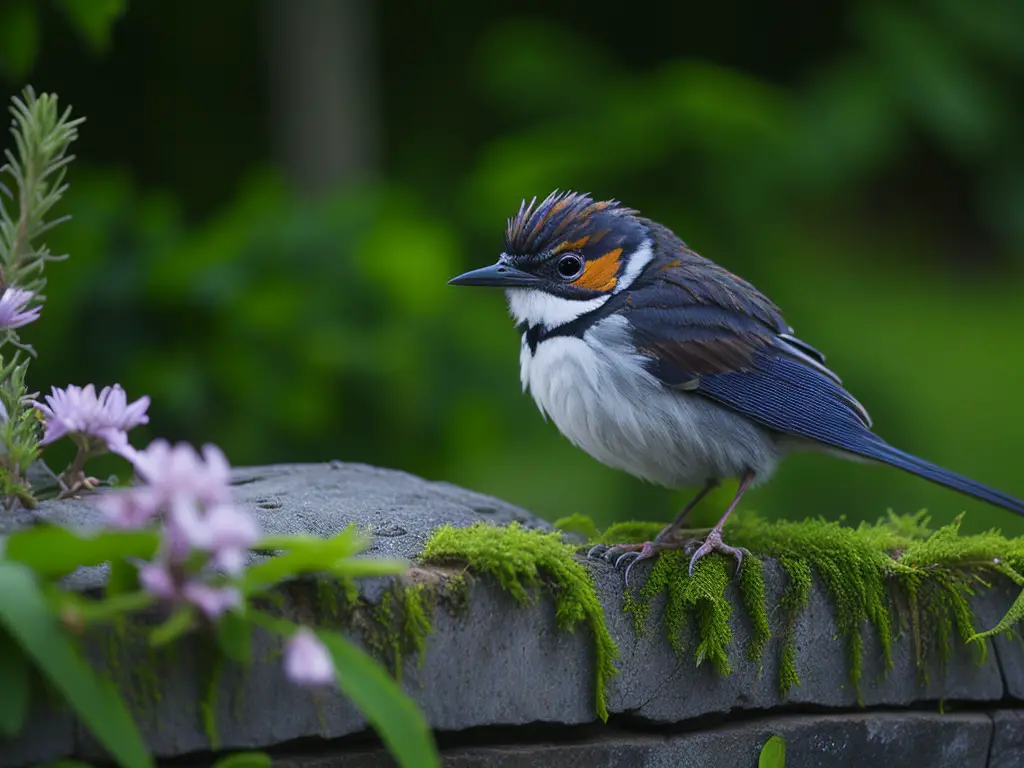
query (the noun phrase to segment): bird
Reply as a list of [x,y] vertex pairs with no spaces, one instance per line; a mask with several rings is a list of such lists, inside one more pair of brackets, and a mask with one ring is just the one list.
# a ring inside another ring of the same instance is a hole
[[[701,487],[698,493],[652,541],[597,547],[590,552],[624,567],[627,585],[631,567],[668,550],[692,550],[688,574],[712,551],[736,558],[737,573],[747,550],[730,546],[723,539],[723,527],[747,490],[770,479],[782,459],[794,452],[822,452],[846,459],[891,466],[988,503],[1024,515],[1023,501],[894,447],[875,433],[867,409],[846,389],[821,352],[795,335],[776,305],[749,282],[693,250],[670,229],[613,200],[595,200],[588,194],[554,191],[541,202],[523,200],[516,215],[508,219],[502,251],[496,263],[453,277],[449,285],[504,288],[509,310],[521,335],[520,378],[541,412],[568,440],[600,463],[668,488]],[[738,478],[739,484],[732,501],[703,541],[682,536],[688,514],[718,484]]]

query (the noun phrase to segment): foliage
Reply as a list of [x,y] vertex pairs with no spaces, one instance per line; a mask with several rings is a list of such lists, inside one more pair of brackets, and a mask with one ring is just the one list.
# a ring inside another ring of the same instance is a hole
[[427,562],[463,561],[473,571],[491,576],[520,603],[529,601],[531,588],[540,587],[554,600],[557,624],[563,629],[572,631],[580,622],[586,622],[593,634],[595,649],[595,696],[597,713],[605,721],[608,716],[605,700],[605,684],[616,672],[614,663],[618,650],[606,627],[602,608],[589,575],[585,568],[572,558],[573,548],[562,541],[560,534],[526,529],[514,523],[505,528],[478,523],[466,528],[443,526],[434,531],[424,548],[422,558]]
[[758,768],[785,768],[785,742],[779,735],[773,735],[766,742],[759,753]]
[[[42,4],[33,0],[6,0],[0,6],[0,77],[14,81],[22,80],[29,72],[35,63],[40,45]],[[98,53],[105,51],[109,44],[112,24],[125,12],[127,0],[51,0],[51,4],[62,12],[67,21],[94,51]]]
[[[47,602],[44,592],[31,570],[22,564],[0,561],[0,621],[6,631],[18,644],[21,652],[14,654],[15,663],[27,669],[31,661],[61,693],[81,720],[118,763],[125,768],[144,768],[154,764],[127,708],[108,682],[97,676],[60,624]],[[23,685],[21,692],[15,698],[24,710],[15,720],[23,725],[30,698],[27,688]],[[21,728],[12,728],[11,733],[16,734]]]
[[593,521],[589,516],[578,513],[555,520],[553,524],[555,528],[569,533],[573,533],[583,537],[586,540],[594,540],[599,536],[598,531]]
[[[23,692],[10,697],[0,712],[0,724],[8,734],[19,731],[29,699],[22,673],[30,667],[29,660],[61,690],[73,708],[122,766],[149,765],[150,759],[128,711],[117,692],[81,659],[67,632],[87,633],[99,626],[117,624],[153,607],[153,596],[143,591],[115,592],[109,588],[104,596],[91,597],[59,588],[57,580],[75,568],[74,564],[93,565],[105,562],[132,569],[156,547],[154,533],[110,531],[89,536],[44,526],[13,533],[6,541],[4,558],[0,560],[0,623],[10,634],[0,636],[0,644],[17,641],[19,650],[5,646],[5,664],[0,667],[5,690]],[[267,537],[254,544],[254,551],[278,551],[280,556],[249,567],[237,580],[245,595],[246,603],[219,619],[216,635],[221,654],[240,663],[253,663],[247,648],[252,629],[257,626],[287,638],[297,629],[293,623],[260,607],[280,584],[306,574],[318,574],[343,583],[362,576],[392,574],[404,570],[404,563],[354,558],[366,543],[351,527],[329,539],[304,536]],[[323,629],[318,632],[334,659],[338,685],[362,709],[403,767],[437,765],[432,739],[420,712],[377,663],[335,631]],[[183,634],[201,628],[179,609],[148,635],[153,647],[177,641]],[[287,567],[265,568],[282,561]]]
[[73,158],[67,152],[83,119],[71,119],[71,108],[59,111],[57,97],[47,94],[37,97],[29,87],[20,99],[14,97],[10,111],[14,118],[11,131],[16,151],[5,150],[6,163],[0,169],[0,177],[7,175],[13,183],[10,188],[0,182],[0,293],[6,301],[20,291],[29,304],[36,305],[19,320],[0,328],[0,346],[10,342],[17,350],[9,359],[0,358],[0,456],[0,494],[7,509],[18,501],[30,507],[35,502],[25,474],[40,452],[36,420],[30,403],[26,381],[28,361],[22,353],[33,351],[20,342],[17,328],[32,321],[39,312],[38,303],[43,301],[44,265],[57,259],[39,239],[45,233],[64,220],[48,218],[53,208],[67,189],[64,179],[66,168]]
[[[35,504],[27,473],[41,446],[68,437],[79,449],[68,469],[56,477],[40,462],[33,468],[54,478],[61,497],[93,489],[100,481],[84,476],[84,460],[109,451],[130,461],[140,482],[130,488],[108,491],[90,500],[104,513],[108,527],[86,533],[43,524],[6,535],[0,555],[0,685],[5,693],[0,712],[0,731],[6,738],[20,735],[35,697],[43,690],[33,677],[36,673],[61,696],[119,766],[138,768],[154,764],[123,697],[109,679],[89,666],[74,635],[93,633],[99,625],[121,631],[144,616],[163,620],[147,632],[150,649],[163,648],[194,631],[210,631],[222,656],[242,664],[252,664],[250,640],[256,626],[283,636],[286,675],[296,684],[319,685],[336,682],[374,726],[400,766],[429,766],[440,764],[431,734],[421,712],[378,664],[334,630],[313,631],[265,611],[284,583],[305,576],[327,577],[353,593],[355,578],[396,574],[407,569],[403,561],[355,558],[367,542],[351,527],[328,539],[305,536],[261,537],[251,514],[232,504],[228,461],[215,446],[205,445],[201,455],[192,446],[157,440],[140,452],[128,443],[127,430],[147,422],[148,397],[129,403],[121,387],[70,386],[47,395],[45,406],[26,393],[26,362],[15,357],[0,369],[0,478],[6,506]],[[0,186],[0,195],[15,203],[15,212],[0,206],[0,340],[28,352],[15,330],[39,318],[44,264],[55,259],[38,238],[60,221],[46,218],[68,187],[62,182],[79,121],[58,110],[56,97],[27,90],[13,105],[15,150],[6,153],[13,190]],[[108,579],[100,594],[70,590],[61,580],[81,567],[107,566]],[[218,656],[200,712],[214,751],[218,746],[214,707],[221,661]],[[226,758],[227,765],[266,765],[267,757],[252,752]],[[247,565],[251,552],[276,552],[277,556]]]

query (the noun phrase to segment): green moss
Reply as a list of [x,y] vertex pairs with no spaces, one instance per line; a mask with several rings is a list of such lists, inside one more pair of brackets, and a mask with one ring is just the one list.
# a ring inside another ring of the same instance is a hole
[[347,578],[340,579],[321,577],[314,580],[313,604],[319,621],[330,627],[340,629],[348,627],[351,623],[353,617],[361,605],[359,591],[353,579]]
[[592,519],[585,515],[576,513],[566,517],[560,518],[553,523],[554,527],[564,532],[578,534],[590,542],[598,537],[598,531]]
[[[988,637],[1011,630],[1024,618],[1024,591],[994,628],[977,630],[969,599],[996,578],[1005,577],[1024,590],[1024,540],[1005,538],[996,531],[961,537],[959,519],[933,532],[924,513],[901,517],[890,513],[876,524],[851,527],[818,519],[769,523],[750,513],[730,523],[725,539],[752,552],[734,580],[734,560],[714,554],[700,561],[692,578],[688,574],[689,557],[682,551],[662,553],[652,564],[648,578],[638,592],[626,592],[626,608],[633,613],[637,633],[646,631],[655,598],[666,597],[660,623],[673,650],[690,654],[697,665],[708,662],[722,675],[730,672],[732,602],[725,595],[732,582],[751,629],[746,654],[751,661],[761,662],[771,636],[762,558],[774,558],[786,573],[786,586],[773,613],[781,632],[778,684],[784,693],[800,683],[794,629],[812,594],[815,573],[831,599],[848,663],[850,680],[859,693],[863,671],[863,630],[869,626],[878,638],[886,669],[892,666],[892,642],[899,633],[909,634],[920,680],[927,681],[930,670],[943,667],[959,644],[971,644],[979,662],[985,659]],[[301,611],[314,612],[320,622],[360,629],[367,643],[400,678],[404,659],[416,654],[422,664],[435,610],[444,605],[454,616],[467,609],[469,579],[473,573],[492,577],[519,602],[532,601],[543,590],[554,600],[558,625],[568,631],[585,622],[594,636],[596,709],[606,719],[605,685],[614,674],[617,649],[606,627],[603,612],[588,571],[576,557],[578,548],[565,543],[560,534],[528,530],[516,524],[503,528],[480,523],[466,528],[439,527],[427,543],[422,558],[431,568],[414,568],[390,586],[376,606],[362,600],[352,580],[319,579],[301,602]],[[160,673],[175,648],[153,650],[146,641],[150,627],[141,622],[120,621],[107,634],[106,656],[133,706],[141,712],[161,701]],[[223,659],[215,652],[199,714],[211,745],[217,745],[215,713]],[[614,525],[599,536],[595,530],[591,542],[620,543],[651,540],[662,529],[662,523],[631,522]],[[572,516],[564,525],[580,528],[583,516]],[[707,528],[688,532],[697,540],[707,533]],[[458,561],[458,570],[437,566]],[[146,646],[147,658],[131,655]],[[273,598],[283,605],[284,593]]]
[[149,645],[148,637],[153,625],[134,617],[118,616],[103,632],[105,643],[104,650],[108,667],[116,678],[119,688],[133,708],[142,713],[151,714],[163,700],[163,683],[160,676],[160,670],[167,667],[172,661],[176,652],[174,646],[155,648]]
[[[415,655],[422,665],[429,636],[433,629],[432,616],[439,600],[449,594],[448,583],[415,583],[408,585],[400,581],[395,581],[376,606],[368,606],[368,611],[360,609],[356,623],[361,626],[363,638],[370,650],[385,662],[397,680],[401,680],[402,670],[405,659]],[[464,582],[460,579],[453,589],[462,592]]]
[[597,713],[606,720],[605,684],[616,672],[613,662],[619,652],[605,625],[603,611],[588,572],[574,557],[575,548],[564,543],[559,533],[546,533],[526,529],[516,524],[503,528],[478,523],[467,528],[441,527],[435,531],[427,543],[422,557],[425,561],[444,562],[458,561],[466,563],[474,572],[491,576],[519,602],[528,602],[536,588],[543,588],[554,599],[557,624],[565,630],[573,630],[580,622],[585,622],[593,634],[595,645],[595,694]]
[[[654,563],[649,577],[636,598],[627,591],[626,606],[634,615],[638,633],[646,631],[650,608],[655,598],[664,593],[666,601],[662,619],[669,644],[678,653],[685,653],[691,630],[691,619],[696,622],[697,642],[694,648],[694,659],[697,666],[708,660],[722,675],[730,672],[728,649],[732,641],[732,632],[729,622],[733,607],[724,594],[731,580],[732,562],[721,558],[706,558],[699,561],[692,579],[688,573],[690,557],[681,551],[663,552]],[[738,585],[741,602],[751,625],[751,634],[747,649],[748,658],[760,662],[771,636],[766,607],[762,563],[757,558],[745,558]]]
[[892,666],[892,619],[886,576],[895,569],[887,550],[902,542],[902,536],[893,530],[878,526],[872,527],[865,533],[836,523],[820,520],[767,523],[753,518],[749,523],[737,525],[729,540],[734,544],[756,549],[759,554],[805,560],[821,578],[833,601],[839,633],[843,639],[849,667],[849,676],[859,695],[863,664],[863,642],[862,625],[866,622],[873,626],[881,645],[886,669]]
[[379,604],[372,611],[373,621],[372,627],[364,636],[372,650],[379,656],[387,660],[397,681],[401,679],[402,665],[402,646],[400,634],[396,625],[394,605],[395,601],[395,591],[385,592]]
[[[890,512],[885,519],[855,528],[819,519],[767,522],[751,514],[730,524],[725,535],[731,544],[752,550],[739,577],[739,594],[753,629],[747,655],[756,661],[763,653],[770,635],[764,603],[764,586],[759,557],[774,557],[787,573],[787,586],[780,600],[782,637],[778,684],[784,693],[799,682],[794,637],[795,624],[809,600],[815,572],[830,596],[848,663],[850,680],[859,694],[863,670],[863,627],[870,626],[879,640],[885,669],[892,668],[892,644],[899,628],[908,630],[912,638],[919,677],[926,680],[930,667],[942,668],[953,652],[954,638],[974,644],[978,661],[985,660],[985,639],[1011,628],[1024,617],[1024,597],[1019,598],[995,628],[977,632],[969,599],[978,587],[986,586],[983,573],[1002,574],[1024,588],[1024,542],[1005,538],[996,531],[965,537],[959,536],[959,520],[936,531],[930,531],[925,513],[899,517]],[[687,576],[688,559],[677,552],[661,554],[637,598],[626,597],[641,630],[654,597],[666,595],[663,623],[669,643],[681,652],[689,619],[696,618],[699,640],[694,655],[698,663],[709,659],[720,672],[729,670],[727,651],[732,638],[728,624],[729,608],[724,598],[726,565],[732,562],[718,555],[702,560],[692,580]],[[630,522],[612,526],[598,539],[604,543],[627,543],[652,539],[662,524]],[[704,566],[717,560],[720,566]]]
[[664,527],[664,523],[658,523],[634,521],[624,521],[611,525],[601,536],[596,539],[595,543],[611,544],[640,542],[653,540]]
[[747,656],[751,661],[760,662],[763,656],[771,636],[771,631],[767,613],[762,561],[754,557],[745,559],[744,565],[740,570],[738,587],[741,601],[751,624],[751,633],[747,649]]
[[446,598],[445,602],[449,606],[451,614],[457,616],[465,616],[468,612],[469,588],[468,581],[464,573],[460,573],[453,576],[449,577],[446,583]]
[[787,693],[792,686],[800,684],[796,663],[794,635],[796,622],[808,602],[812,585],[812,573],[810,564],[804,560],[787,556],[780,556],[779,561],[787,576],[787,585],[780,599],[779,607],[782,613],[783,633],[779,671],[779,686],[782,693]]
[[427,589],[426,585],[421,584],[408,587],[404,590],[403,630],[402,635],[418,656],[421,666],[425,657],[427,639],[432,630],[431,614],[434,608],[434,601],[433,594]]
[[211,751],[219,751],[221,744],[216,722],[217,700],[223,671],[224,657],[217,653],[212,660],[212,665],[207,678],[207,683],[204,696],[200,704],[200,712],[201,720]]

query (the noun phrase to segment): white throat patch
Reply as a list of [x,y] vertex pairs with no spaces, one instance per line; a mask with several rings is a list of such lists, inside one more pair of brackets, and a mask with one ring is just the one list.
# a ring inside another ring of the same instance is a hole
[[[517,323],[524,323],[530,326],[542,326],[548,329],[552,329],[572,321],[587,313],[599,308],[611,298],[611,294],[584,300],[567,299],[552,295],[540,290],[527,288],[512,288],[506,290],[510,311]],[[635,281],[641,272],[653,259],[653,242],[648,238],[628,257],[627,266],[612,292],[617,293],[630,287]]]
[[601,296],[587,300],[577,300],[567,299],[552,295],[540,290],[529,288],[512,288],[506,290],[510,312],[517,324],[524,323],[530,326],[538,325],[550,329],[556,328],[600,307],[610,299],[610,295]]

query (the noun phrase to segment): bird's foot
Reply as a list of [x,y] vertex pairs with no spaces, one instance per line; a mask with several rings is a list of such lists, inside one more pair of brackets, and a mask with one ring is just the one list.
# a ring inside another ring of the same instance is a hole
[[659,552],[667,549],[678,548],[678,545],[655,540],[642,543],[630,544],[619,544],[611,546],[600,544],[592,548],[588,553],[588,558],[600,559],[613,564],[618,569],[624,568],[624,582],[627,587],[630,573],[635,563],[655,558]]
[[748,555],[749,551],[743,548],[733,547],[724,543],[720,528],[715,528],[710,532],[705,540],[694,552],[690,561],[688,573],[692,578],[697,562],[714,551],[735,558],[737,562],[736,573],[738,574],[742,564],[744,555]]
[[652,541],[640,543],[608,545],[599,544],[589,550],[587,558],[600,559],[612,564],[618,569],[624,569],[624,581],[627,588],[630,573],[634,565],[642,561],[654,559],[663,551],[680,550],[691,557],[688,570],[689,576],[693,576],[697,563],[713,551],[735,558],[737,562],[736,574],[742,565],[744,555],[749,554],[748,550],[727,545],[723,540],[721,530],[715,528],[710,531],[704,540],[684,537],[680,535],[681,531],[664,531]]

